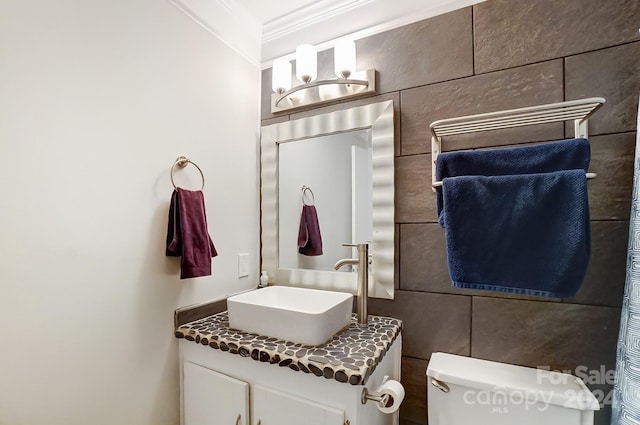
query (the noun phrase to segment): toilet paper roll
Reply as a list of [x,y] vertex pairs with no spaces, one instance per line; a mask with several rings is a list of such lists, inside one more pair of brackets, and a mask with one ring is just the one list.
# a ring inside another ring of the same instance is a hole
[[402,384],[395,380],[387,380],[375,391],[382,396],[383,400],[376,404],[380,411],[387,414],[392,413],[398,410],[405,396],[405,390]]

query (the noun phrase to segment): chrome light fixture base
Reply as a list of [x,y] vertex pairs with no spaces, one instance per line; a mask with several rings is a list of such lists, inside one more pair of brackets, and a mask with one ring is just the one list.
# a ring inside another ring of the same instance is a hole
[[376,93],[375,80],[375,74],[376,72],[374,68],[362,71],[355,72],[349,76],[351,78],[337,78],[325,80],[318,80],[296,86],[283,93],[273,93],[271,97],[271,113],[277,113],[307,107],[369,94]]

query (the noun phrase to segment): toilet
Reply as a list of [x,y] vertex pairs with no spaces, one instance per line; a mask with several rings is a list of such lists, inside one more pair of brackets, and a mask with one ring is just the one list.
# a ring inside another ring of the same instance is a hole
[[599,403],[581,379],[569,374],[512,365],[444,353],[433,353],[427,369],[428,405],[428,425],[435,425],[583,425],[593,425],[594,410],[599,410]]

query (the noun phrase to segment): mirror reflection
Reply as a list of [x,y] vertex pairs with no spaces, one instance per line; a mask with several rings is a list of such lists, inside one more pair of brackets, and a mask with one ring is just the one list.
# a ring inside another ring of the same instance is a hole
[[[278,232],[279,268],[334,271],[333,265],[340,259],[353,257],[352,247],[342,247],[343,243],[363,243],[372,241],[372,149],[370,128],[280,143],[278,147],[278,207],[279,227]],[[351,268],[345,267],[340,272],[349,272]]]
[[[354,248],[341,246],[345,243],[369,243],[369,260],[368,291],[370,297],[393,299],[394,289],[395,230],[394,215],[394,113],[393,102],[389,100],[282,122],[262,127],[261,136],[261,269],[269,272],[269,284],[305,287],[355,293],[357,286],[357,273],[353,273],[354,266],[335,271],[333,267],[339,259],[358,258]],[[300,226],[303,218],[306,231],[301,233]],[[316,232],[317,238],[307,238]]]

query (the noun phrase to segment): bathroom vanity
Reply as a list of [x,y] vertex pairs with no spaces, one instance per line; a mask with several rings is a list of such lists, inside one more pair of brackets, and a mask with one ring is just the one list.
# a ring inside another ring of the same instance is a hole
[[349,325],[324,344],[313,346],[290,342],[278,338],[244,332],[230,328],[227,311],[179,326],[175,333],[179,341],[181,396],[181,425],[221,424],[242,425],[398,425],[398,412],[387,414],[380,411],[375,401],[363,399],[363,391],[374,394],[387,378],[400,381],[401,341],[402,322],[397,319],[371,316],[367,325],[359,326],[354,317]]

